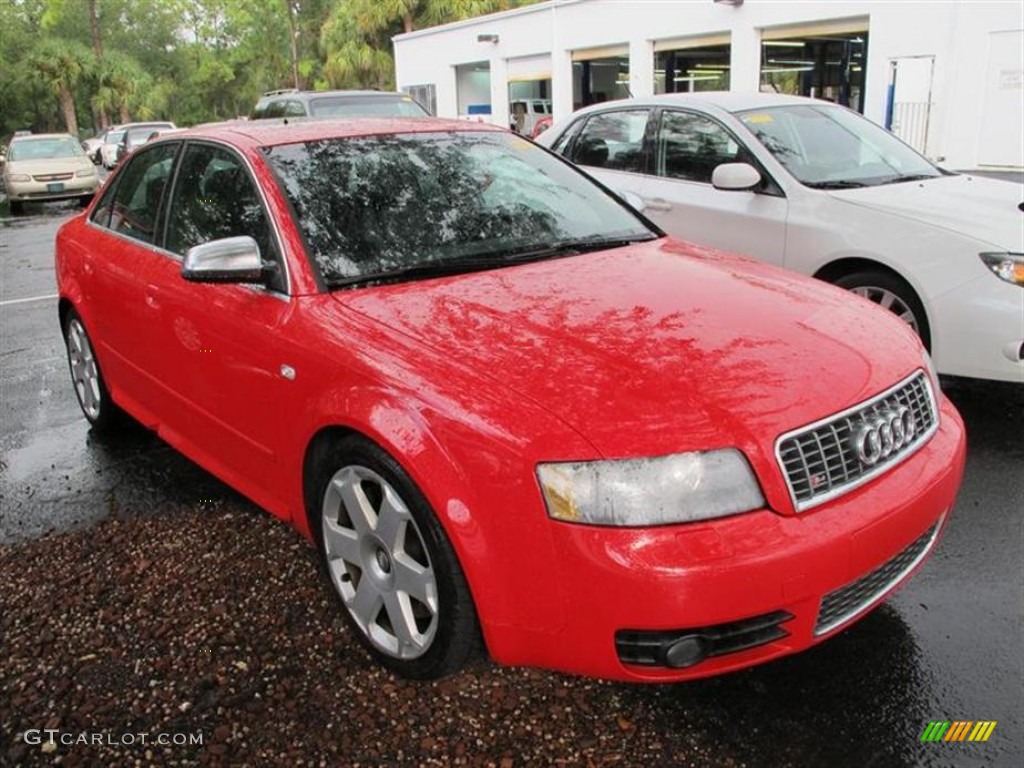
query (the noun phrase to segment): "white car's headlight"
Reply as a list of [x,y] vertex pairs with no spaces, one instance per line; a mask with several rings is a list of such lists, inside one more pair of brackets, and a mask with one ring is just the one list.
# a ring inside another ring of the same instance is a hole
[[550,516],[556,520],[604,526],[648,526],[681,523],[727,516],[763,507],[765,503],[758,483],[744,455],[736,449],[696,452],[644,459],[538,464],[537,474]]
[[8,175],[8,181],[13,182],[28,182],[32,180],[31,176],[27,174],[19,174],[13,173]]
[[1024,286],[1024,254],[1007,252],[999,253],[988,252],[979,254],[982,261],[996,276],[1005,281],[1020,286]]
[[87,177],[96,176],[98,171],[93,167],[89,167],[89,168],[77,171],[75,175],[78,177]]

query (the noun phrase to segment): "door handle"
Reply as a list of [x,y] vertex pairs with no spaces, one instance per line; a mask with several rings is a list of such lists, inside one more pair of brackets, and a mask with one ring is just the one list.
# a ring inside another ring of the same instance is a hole
[[672,210],[673,207],[671,203],[661,198],[651,199],[645,200],[645,209],[660,212],[666,212]]
[[144,298],[145,296],[145,302],[148,307],[155,310],[160,308],[161,302],[160,304],[159,291],[153,286],[148,286],[145,291]]

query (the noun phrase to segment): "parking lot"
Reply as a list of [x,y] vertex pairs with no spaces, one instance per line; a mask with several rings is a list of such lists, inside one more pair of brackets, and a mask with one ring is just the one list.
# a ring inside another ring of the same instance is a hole
[[[964,416],[969,436],[968,468],[954,517],[932,560],[889,603],[833,640],[799,656],[708,681],[648,687],[608,683],[480,663],[452,678],[422,685],[398,680],[376,668],[338,620],[337,609],[316,573],[314,556],[297,535],[140,428],[117,440],[90,435],[71,390],[56,315],[52,238],[75,207],[35,207],[16,219],[0,206],[0,709],[0,763],[90,765],[138,760],[163,764],[356,764],[808,766],[1014,766],[1024,764],[1024,560],[1021,556],[1024,498],[1024,387],[948,381],[947,393]],[[26,745],[18,735],[35,728],[203,733],[204,743],[150,753],[138,745],[44,749]],[[922,732],[932,720],[998,721],[987,743],[921,743]]]

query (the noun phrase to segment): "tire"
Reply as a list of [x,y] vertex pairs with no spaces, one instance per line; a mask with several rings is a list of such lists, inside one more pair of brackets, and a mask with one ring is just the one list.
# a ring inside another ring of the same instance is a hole
[[92,343],[78,314],[71,309],[65,319],[63,330],[68,356],[68,361],[74,390],[83,414],[94,430],[101,432],[113,431],[123,423],[123,412],[113,401],[106,386]]
[[18,216],[24,214],[24,203],[20,201],[10,201],[9,205],[11,214],[13,216]]
[[348,436],[327,446],[315,460],[308,509],[325,576],[342,604],[344,617],[375,660],[401,677],[421,680],[436,679],[457,671],[478,651],[480,634],[474,604],[456,554],[429,503],[398,463],[375,444],[359,436]]
[[930,350],[930,326],[922,303],[910,285],[897,275],[879,270],[866,270],[844,275],[835,280],[834,284],[870,300],[891,311],[907,323],[918,335],[926,348]]
[[78,197],[78,205],[82,208],[86,208],[91,203],[93,199],[93,195],[86,195]]

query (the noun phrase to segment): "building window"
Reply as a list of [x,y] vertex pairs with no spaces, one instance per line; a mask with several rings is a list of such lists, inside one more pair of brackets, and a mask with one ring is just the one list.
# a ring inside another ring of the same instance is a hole
[[722,44],[657,51],[655,55],[655,93],[664,93],[730,90],[730,67],[731,45]]
[[437,112],[436,87],[434,83],[408,86],[402,89],[431,115],[436,116]]

